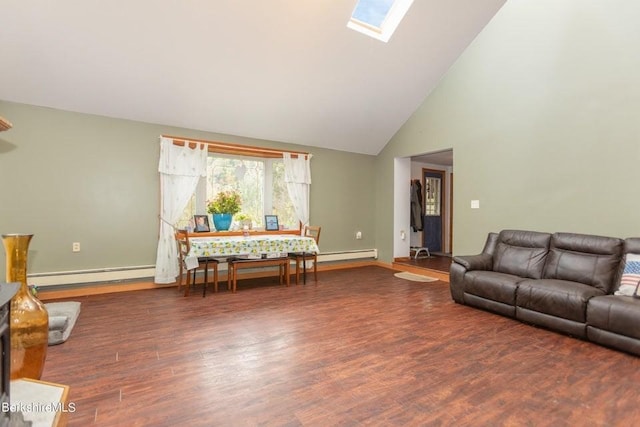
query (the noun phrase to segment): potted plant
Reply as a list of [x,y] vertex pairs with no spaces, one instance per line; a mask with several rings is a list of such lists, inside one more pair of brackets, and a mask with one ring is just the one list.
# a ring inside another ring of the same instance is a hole
[[232,221],[233,215],[237,214],[240,210],[241,200],[239,193],[235,191],[224,191],[218,193],[207,205],[207,212],[213,215],[213,221],[217,231],[225,231],[229,229]]

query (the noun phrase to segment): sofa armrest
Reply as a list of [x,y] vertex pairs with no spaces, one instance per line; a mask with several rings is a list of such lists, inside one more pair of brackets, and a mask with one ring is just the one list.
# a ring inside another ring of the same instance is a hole
[[469,256],[454,256],[450,268],[450,290],[453,300],[458,303],[464,304],[464,290],[466,281],[465,278],[466,272],[476,270],[491,271],[493,268],[493,255],[496,249],[499,234],[495,233],[489,233],[485,245],[481,254]]
[[452,261],[463,266],[467,271],[478,270],[484,270],[488,271],[492,270],[493,258],[492,256],[486,253],[470,256],[454,256]]
[[466,281],[465,276],[468,271],[477,270],[481,270],[490,271],[492,268],[492,255],[485,253],[471,256],[454,256],[450,268],[450,290],[452,298],[456,303],[465,304],[464,300],[465,286]]

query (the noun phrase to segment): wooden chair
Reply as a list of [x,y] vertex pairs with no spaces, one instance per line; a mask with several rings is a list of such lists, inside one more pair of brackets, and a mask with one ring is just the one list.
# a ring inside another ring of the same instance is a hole
[[[297,252],[295,253],[290,253],[289,256],[290,258],[295,260],[296,264],[296,284],[299,284],[300,265],[301,261],[303,265],[303,276],[304,284],[306,284],[306,260],[313,260],[314,279],[317,283],[317,254],[308,252]],[[314,239],[317,245],[320,237],[321,227],[319,226],[305,226],[304,232],[304,236],[315,238]]]
[[[203,298],[206,294],[206,288],[208,284],[208,272],[209,268],[212,268],[214,273],[214,292],[218,292],[218,267],[219,261],[216,259],[208,257],[198,257],[198,267],[193,269],[193,284],[196,285],[196,274],[198,269],[203,269],[204,271]],[[180,269],[178,283],[178,290],[180,291],[182,284],[183,273],[186,269],[185,260],[189,253],[190,249],[190,244],[187,230],[178,230],[176,233],[176,240],[178,247]],[[185,297],[189,295],[190,285],[190,275],[187,269],[185,293],[184,294]]]

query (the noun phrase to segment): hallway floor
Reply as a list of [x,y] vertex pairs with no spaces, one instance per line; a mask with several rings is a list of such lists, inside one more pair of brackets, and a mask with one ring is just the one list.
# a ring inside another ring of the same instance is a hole
[[449,270],[451,262],[451,257],[444,254],[433,254],[429,257],[420,257],[416,259],[412,257],[408,258],[398,258],[393,263],[394,268],[403,271],[407,271],[419,274],[429,275],[448,282],[449,278]]

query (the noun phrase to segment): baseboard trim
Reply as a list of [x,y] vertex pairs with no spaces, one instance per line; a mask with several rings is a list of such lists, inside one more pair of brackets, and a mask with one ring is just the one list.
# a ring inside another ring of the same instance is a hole
[[[78,297],[111,293],[153,289],[158,289],[170,287],[177,287],[177,283],[163,284],[156,284],[151,279],[147,280],[125,283],[118,283],[88,284],[76,286],[71,288],[57,289],[46,288],[42,289],[38,292],[38,298],[42,300],[49,300]],[[355,268],[369,266],[379,266],[392,269],[391,265],[373,260],[363,261],[344,262],[333,264],[318,264],[318,272],[342,269]],[[239,279],[244,279],[277,276],[277,271],[273,270],[264,270],[260,271],[251,271],[238,273]],[[226,272],[220,272],[219,277],[219,283],[226,284],[227,280]]]

